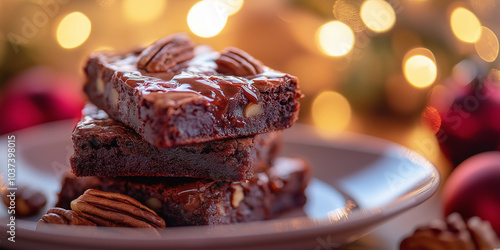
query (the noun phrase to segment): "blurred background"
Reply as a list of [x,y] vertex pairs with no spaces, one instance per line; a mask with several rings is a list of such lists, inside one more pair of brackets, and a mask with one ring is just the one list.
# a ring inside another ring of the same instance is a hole
[[[93,51],[110,49],[123,51],[149,44],[155,40],[175,32],[187,32],[198,44],[208,44],[218,50],[231,45],[245,50],[272,68],[298,76],[304,95],[299,122],[316,126],[322,135],[334,137],[341,131],[349,131],[373,135],[403,144],[426,156],[439,167],[444,176],[455,166],[469,156],[483,151],[500,150],[500,126],[498,89],[500,62],[498,58],[500,26],[500,2],[493,0],[440,1],[420,0],[217,0],[192,1],[168,0],[94,0],[90,1],[50,0],[0,1],[0,134],[55,120],[78,118],[85,98],[81,90],[85,77],[82,70],[87,55]],[[460,143],[471,146],[464,149]]]

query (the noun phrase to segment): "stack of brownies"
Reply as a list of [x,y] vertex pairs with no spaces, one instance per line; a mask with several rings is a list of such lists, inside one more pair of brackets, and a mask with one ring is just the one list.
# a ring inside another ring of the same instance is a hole
[[146,48],[122,54],[107,52],[98,52],[91,55],[85,68],[87,79],[84,89],[90,101],[83,110],[82,119],[75,128],[72,137],[75,151],[71,159],[72,174],[64,178],[57,206],[68,209],[72,201],[89,189],[94,189],[128,195],[150,208],[165,220],[167,226],[203,225],[225,224],[273,218],[288,209],[304,205],[306,199],[304,192],[310,177],[310,168],[302,159],[277,157],[280,147],[280,131],[293,125],[298,115],[300,94],[296,77],[273,70],[265,66],[245,52],[235,48],[227,48],[218,53],[205,46],[197,46],[184,34],[175,34],[159,40]]

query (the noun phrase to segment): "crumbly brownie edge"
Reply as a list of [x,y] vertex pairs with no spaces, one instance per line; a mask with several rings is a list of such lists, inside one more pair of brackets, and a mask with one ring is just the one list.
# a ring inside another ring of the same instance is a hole
[[78,123],[73,132],[74,155],[70,159],[73,173],[78,176],[157,176],[206,178],[221,181],[237,181],[251,178],[254,172],[263,172],[270,166],[281,146],[280,132],[275,132],[248,137],[222,140],[186,146],[159,149],[146,142],[131,129],[120,123],[109,119],[104,112],[100,112],[93,104],[87,104],[83,113],[83,119]]
[[[166,220],[168,226],[206,225],[225,224],[261,220],[273,218],[282,212],[303,205],[307,199],[304,192],[310,177],[309,167],[303,160],[295,160],[303,167],[280,174],[270,174],[260,173],[249,182],[215,182],[208,180],[194,180],[190,178],[182,178],[179,185],[183,188],[165,188],[166,183],[149,181],[160,179],[144,177],[137,181],[130,181],[135,178],[115,178],[83,177],[68,176],[64,179],[57,206],[68,207],[70,201],[78,197],[89,186],[98,189],[126,194],[150,207]],[[281,180],[284,185],[277,187],[272,185]],[[188,188],[181,185],[194,185],[199,189]],[[170,180],[179,180],[177,177]]]

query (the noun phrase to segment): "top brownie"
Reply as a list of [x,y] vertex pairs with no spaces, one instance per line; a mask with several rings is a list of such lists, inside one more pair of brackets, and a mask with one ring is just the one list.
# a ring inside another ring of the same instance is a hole
[[159,40],[148,47],[123,54],[115,54],[108,52],[98,52],[90,55],[85,70],[87,77],[84,89],[91,101],[106,112],[114,119],[122,122],[135,130],[146,141],[157,147],[162,148],[258,134],[287,128],[293,125],[298,116],[299,106],[298,100],[301,96],[296,77],[270,69],[243,51],[235,48],[227,48],[218,53],[205,46],[195,46],[185,34],[175,34]]

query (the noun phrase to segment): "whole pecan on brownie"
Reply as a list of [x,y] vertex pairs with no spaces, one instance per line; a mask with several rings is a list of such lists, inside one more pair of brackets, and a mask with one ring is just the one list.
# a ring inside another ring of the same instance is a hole
[[96,224],[80,216],[71,210],[67,210],[62,208],[50,208],[47,212],[37,223],[37,230],[44,224],[51,224],[72,225],[79,225],[96,226]]
[[225,74],[240,76],[256,75],[263,72],[263,67],[262,63],[254,58],[244,51],[233,47],[226,47],[221,53],[220,57],[214,61],[217,63],[217,72]]
[[92,189],[88,189],[79,197],[71,202],[71,207],[74,212],[83,217],[93,222],[99,226],[120,227],[125,227],[148,228],[154,229],[159,228],[165,228],[165,221],[152,210],[136,200],[126,195],[108,192]]
[[194,44],[186,34],[180,33],[178,34],[174,34],[158,40],[142,51],[138,58],[137,64],[137,68],[150,72],[164,72],[172,68],[179,63],[186,61],[194,57]]
[[466,223],[458,213],[453,213],[446,218],[446,221],[438,220],[433,221],[427,225],[417,228],[413,234],[403,240],[400,244],[400,250],[421,250],[426,249],[431,250],[452,249],[457,250],[492,249],[500,247],[500,241],[493,230],[490,223],[486,221],[482,221],[479,217],[472,217]]

